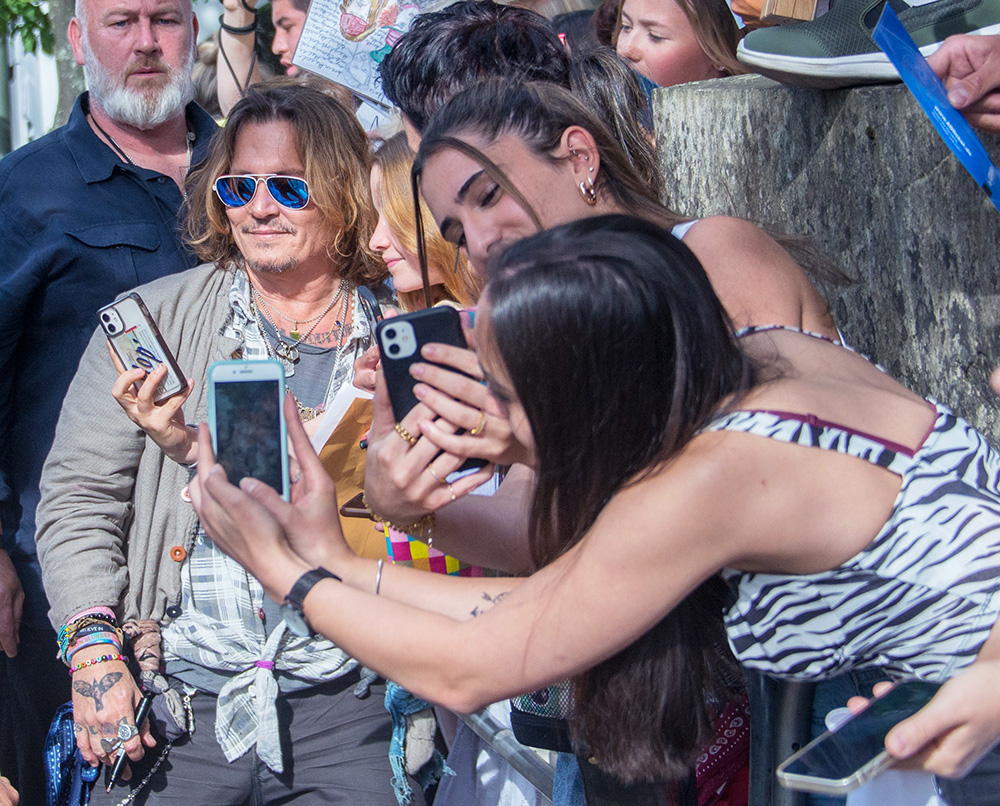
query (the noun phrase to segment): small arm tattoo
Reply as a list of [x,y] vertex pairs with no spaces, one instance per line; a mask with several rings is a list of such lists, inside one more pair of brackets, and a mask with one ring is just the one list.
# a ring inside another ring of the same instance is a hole
[[470,612],[473,618],[478,617],[494,606],[500,603],[510,592],[501,592],[492,597],[488,592],[483,592],[482,598],[486,605],[478,605]]

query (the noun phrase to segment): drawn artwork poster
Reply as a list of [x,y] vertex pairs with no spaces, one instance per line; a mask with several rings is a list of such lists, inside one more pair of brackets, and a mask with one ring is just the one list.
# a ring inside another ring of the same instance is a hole
[[296,66],[346,86],[360,96],[383,106],[390,106],[379,85],[378,65],[399,38],[405,33],[416,16],[423,12],[438,10],[454,0],[312,0],[292,62]]

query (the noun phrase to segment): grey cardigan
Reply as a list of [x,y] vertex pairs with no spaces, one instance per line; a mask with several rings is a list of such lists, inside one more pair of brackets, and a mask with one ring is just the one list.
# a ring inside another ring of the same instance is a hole
[[[191,505],[181,500],[181,491],[189,481],[189,469],[170,460],[128,418],[110,393],[116,374],[109,357],[104,334],[99,328],[89,343],[63,403],[53,443],[41,476],[41,499],[37,511],[37,548],[50,607],[49,618],[57,629],[74,613],[95,606],[112,606],[119,619],[148,618],[168,623],[167,608],[180,602],[182,553],[170,554],[175,546],[190,551],[195,534],[196,516]],[[233,272],[205,264],[137,288],[184,373],[196,380],[193,393],[183,407],[189,423],[206,419],[207,395],[204,381],[210,362],[230,358],[241,343],[220,334],[232,311],[227,296],[233,280]]]

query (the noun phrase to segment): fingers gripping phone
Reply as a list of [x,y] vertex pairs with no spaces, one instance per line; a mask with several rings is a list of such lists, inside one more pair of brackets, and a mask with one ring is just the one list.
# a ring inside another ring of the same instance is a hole
[[279,362],[268,361],[218,361],[208,368],[208,393],[209,425],[216,459],[224,468],[230,481],[236,485],[243,477],[253,477],[271,486],[287,500],[289,496],[288,454],[285,422],[281,412],[285,390],[284,370]]
[[153,400],[156,404],[187,389],[187,381],[139,294],[134,292],[98,310],[98,317],[102,328],[117,356],[126,369],[142,369],[148,374],[161,364],[167,365],[167,374],[154,391]]
[[[420,348],[427,343],[443,343],[462,348],[467,348],[458,311],[448,306],[439,306],[401,315],[381,321],[376,328],[376,337],[385,379],[394,415],[397,422],[401,421],[418,402],[412,390],[417,381],[409,374],[410,365],[417,362],[427,362],[420,354]],[[489,463],[483,459],[471,458],[465,460],[459,471],[482,467]]]
[[836,728],[821,735],[782,763],[776,771],[781,784],[788,788],[807,792],[843,796],[865,784],[891,765],[894,761],[885,748],[885,739],[890,729],[926,705],[938,690],[939,685],[915,681],[895,683],[882,697],[872,699],[863,710],[852,715]]

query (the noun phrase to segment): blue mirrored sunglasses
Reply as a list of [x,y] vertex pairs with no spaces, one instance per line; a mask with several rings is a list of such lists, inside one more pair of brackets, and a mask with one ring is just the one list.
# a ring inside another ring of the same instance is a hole
[[241,207],[251,202],[257,190],[259,183],[263,182],[273,200],[284,207],[295,210],[304,208],[309,202],[309,192],[306,180],[298,177],[279,175],[260,175],[242,174],[240,175],[224,175],[216,179],[213,187],[220,200],[228,207]]

